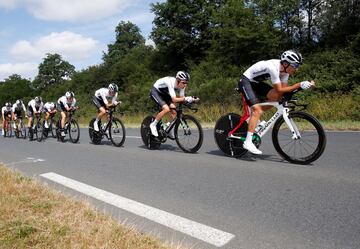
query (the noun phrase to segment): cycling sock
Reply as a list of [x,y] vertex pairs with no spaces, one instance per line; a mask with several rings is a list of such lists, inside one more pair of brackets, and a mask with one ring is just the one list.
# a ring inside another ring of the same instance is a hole
[[155,125],[159,124],[157,123],[159,122],[155,119],[152,123]]
[[244,142],[252,142],[252,140],[253,132],[247,132],[246,141]]

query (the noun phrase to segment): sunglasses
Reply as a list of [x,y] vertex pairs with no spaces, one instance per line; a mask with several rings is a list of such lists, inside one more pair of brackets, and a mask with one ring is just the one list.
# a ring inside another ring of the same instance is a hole
[[292,63],[289,65],[295,69],[298,69],[300,66],[300,64],[296,63]]
[[188,81],[179,81],[182,83],[186,85],[188,84]]

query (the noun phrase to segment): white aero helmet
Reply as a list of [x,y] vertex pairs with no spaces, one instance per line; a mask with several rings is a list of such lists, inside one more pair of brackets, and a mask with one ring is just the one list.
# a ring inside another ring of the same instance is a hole
[[184,71],[178,71],[176,75],[176,79],[183,81],[184,81],[188,82],[190,79],[190,75]]
[[118,92],[118,88],[117,84],[113,83],[110,83],[108,87],[108,90],[114,92]]
[[301,53],[297,52],[293,50],[288,50],[284,52],[283,52],[281,56],[281,61],[285,61],[291,64],[297,64],[301,65],[303,61],[303,59]]
[[67,99],[68,98],[74,97],[74,92],[70,91],[67,91],[65,95]]

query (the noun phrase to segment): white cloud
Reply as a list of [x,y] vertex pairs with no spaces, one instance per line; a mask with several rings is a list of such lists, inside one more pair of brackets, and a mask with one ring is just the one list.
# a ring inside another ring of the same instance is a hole
[[71,63],[71,60],[76,60],[88,58],[97,48],[97,41],[91,38],[83,37],[82,35],[67,31],[59,33],[54,32],[47,36],[42,37],[34,42],[31,42],[23,40],[18,42],[14,44],[10,50],[10,54],[16,58],[16,59],[24,61],[34,59],[39,59],[45,57],[45,53],[56,53],[60,54],[63,58],[67,60]]
[[85,22],[111,16],[124,10],[128,7],[135,4],[138,1],[126,0],[60,0],[62,1],[56,0],[0,0],[0,6],[9,9],[21,6],[37,18],[42,20],[65,21]]
[[0,7],[7,9],[13,9],[17,6],[20,1],[21,0],[0,0]]
[[37,74],[38,68],[38,64],[36,63],[7,63],[5,64],[0,64],[0,80],[2,80],[8,77],[13,74],[18,74],[22,76],[24,78],[28,78],[32,77]]

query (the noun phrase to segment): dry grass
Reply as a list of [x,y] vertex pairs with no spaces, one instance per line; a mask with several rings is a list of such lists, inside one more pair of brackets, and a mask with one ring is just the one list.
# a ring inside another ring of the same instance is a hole
[[126,228],[120,225],[109,216],[104,215],[92,210],[87,203],[72,200],[43,186],[32,179],[22,176],[18,173],[8,169],[0,165],[0,248],[67,248],[116,248],[131,249],[129,248],[149,249],[162,248],[160,249],[181,248],[178,246],[171,247],[163,244],[148,236],[143,235],[130,228]]

